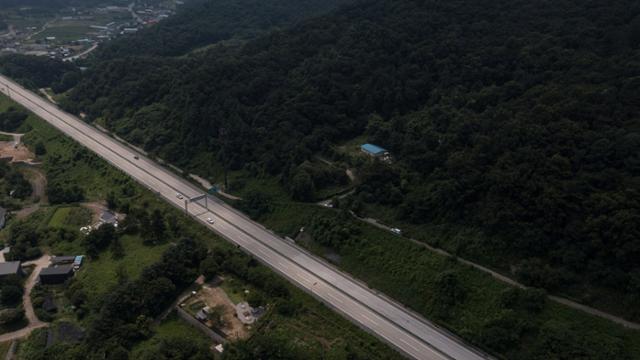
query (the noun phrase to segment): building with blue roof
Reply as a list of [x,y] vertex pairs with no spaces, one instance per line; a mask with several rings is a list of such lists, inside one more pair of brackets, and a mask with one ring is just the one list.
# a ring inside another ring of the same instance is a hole
[[78,268],[82,265],[84,257],[85,256],[80,255],[79,256],[75,256],[73,264],[74,266],[74,268]]
[[361,151],[371,156],[379,158],[382,157],[387,157],[389,156],[389,152],[385,149],[376,145],[367,143],[368,144],[365,144],[361,145]]

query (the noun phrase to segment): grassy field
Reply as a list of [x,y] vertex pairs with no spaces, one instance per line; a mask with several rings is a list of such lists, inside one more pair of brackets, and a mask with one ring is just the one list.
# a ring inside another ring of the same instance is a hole
[[244,283],[230,275],[224,275],[224,280],[220,286],[228,296],[231,301],[235,304],[246,301],[246,297],[244,291],[248,287]]
[[40,40],[44,39],[48,37],[55,37],[55,42],[65,42],[83,39],[87,36],[88,33],[94,31],[89,26],[83,25],[68,25],[64,26],[54,26],[50,27],[43,31],[33,37],[34,40]]
[[130,358],[133,359],[137,358],[148,348],[153,346],[157,342],[176,337],[186,339],[195,342],[203,343],[207,344],[210,340],[199,331],[182,320],[178,318],[175,314],[171,314],[158,326],[153,329],[155,333],[153,337],[136,345],[132,350]]
[[82,283],[84,288],[88,294],[90,299],[97,299],[111,287],[117,284],[118,280],[118,272],[123,271],[129,279],[133,280],[137,278],[144,268],[158,261],[163,253],[171,244],[166,244],[151,247],[142,244],[142,240],[136,236],[125,235],[121,240],[123,246],[125,251],[125,256],[120,259],[113,259],[111,252],[107,251],[101,254],[100,258],[87,261],[77,275],[77,279]]
[[48,226],[51,227],[59,228],[63,227],[71,211],[71,207],[59,207],[54,213],[49,222]]
[[65,206],[61,207],[58,207],[49,221],[48,226],[54,228],[66,228],[72,230],[78,230],[79,227],[89,225],[91,221],[91,214],[90,210],[77,206]]

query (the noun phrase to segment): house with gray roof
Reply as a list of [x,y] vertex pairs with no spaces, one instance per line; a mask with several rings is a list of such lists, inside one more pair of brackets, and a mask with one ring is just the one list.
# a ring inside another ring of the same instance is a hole
[[0,263],[0,278],[4,278],[4,277],[12,275],[23,276],[24,274],[21,267],[21,262],[19,261],[11,261],[7,262],[4,262]]
[[73,276],[74,272],[72,263],[67,265],[62,265],[52,266],[45,268],[40,271],[39,278],[41,284],[61,284]]

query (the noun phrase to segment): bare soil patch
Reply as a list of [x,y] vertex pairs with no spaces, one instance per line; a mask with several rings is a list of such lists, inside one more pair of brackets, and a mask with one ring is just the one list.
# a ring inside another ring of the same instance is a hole
[[0,141],[0,158],[4,159],[9,158],[11,163],[24,162],[24,163],[33,164],[34,162],[35,156],[24,144],[13,141]]
[[[217,307],[221,310],[222,324],[223,325],[215,327],[220,331],[225,334],[225,337],[230,341],[249,338],[249,332],[247,327],[244,326],[236,316],[235,305],[229,298],[225,292],[219,287],[205,284],[197,294],[189,299],[186,304],[188,306],[198,302],[202,302],[212,309]],[[209,326],[213,325],[210,320],[207,324]]]

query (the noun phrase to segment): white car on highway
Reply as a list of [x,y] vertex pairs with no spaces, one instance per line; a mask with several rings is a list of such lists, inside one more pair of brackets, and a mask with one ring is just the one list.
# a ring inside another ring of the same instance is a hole
[[214,224],[214,222],[213,218],[209,217],[206,219],[209,224]]
[[183,199],[184,198],[182,194],[181,193],[177,193],[176,196],[178,199]]

